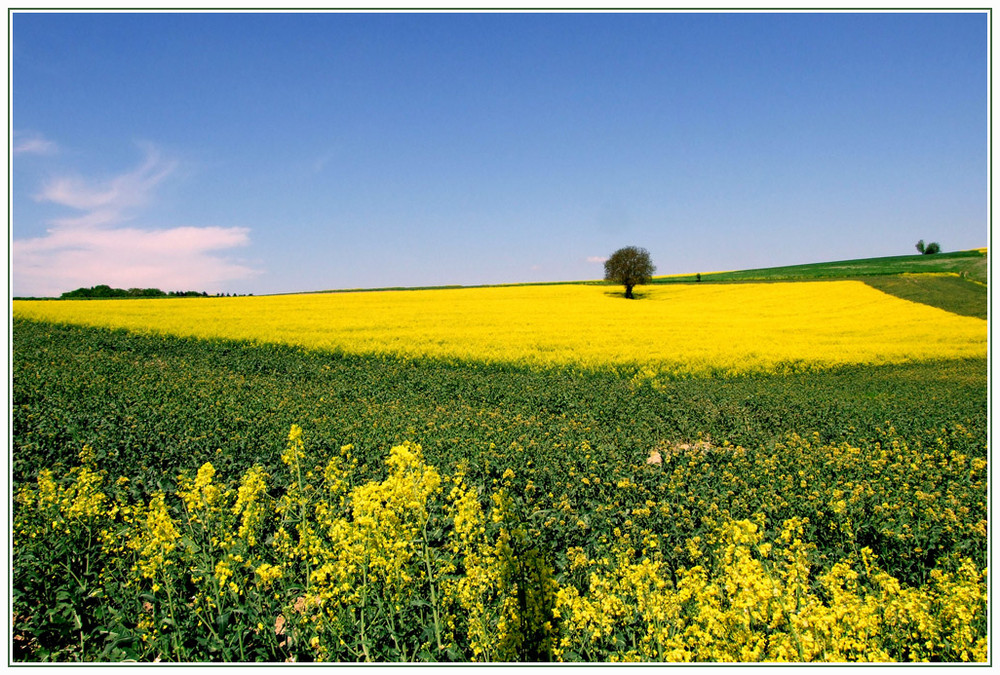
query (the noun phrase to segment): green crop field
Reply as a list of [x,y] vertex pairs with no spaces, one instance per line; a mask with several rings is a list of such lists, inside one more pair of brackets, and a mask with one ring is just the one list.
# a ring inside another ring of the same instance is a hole
[[[928,255],[909,255],[806,264],[778,267],[722,272],[702,273],[702,281],[795,281],[839,278],[839,279],[908,274],[936,274],[949,273],[985,284],[987,280],[987,256],[983,249]],[[695,274],[656,278],[658,283],[670,283],[695,281]]]
[[[14,311],[11,417],[13,647],[17,661],[722,661],[984,661],[987,657],[987,358],[945,359],[875,366],[859,364],[803,372],[646,380],[624,368],[537,367],[456,359],[353,355],[274,344],[198,339],[33,321]],[[891,295],[968,316],[986,319],[985,255],[968,252],[705,275],[700,283],[856,277]]]

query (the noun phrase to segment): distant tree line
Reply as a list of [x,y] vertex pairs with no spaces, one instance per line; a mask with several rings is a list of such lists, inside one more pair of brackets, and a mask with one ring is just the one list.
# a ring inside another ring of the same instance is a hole
[[[88,288],[81,288],[61,294],[60,299],[85,298],[143,298],[166,297],[209,297],[208,292],[186,291],[175,291],[165,292],[156,288],[133,288],[127,289],[113,288],[107,285],[98,285]],[[218,296],[229,295],[219,293]]]
[[916,245],[916,249],[920,254],[931,255],[941,252],[940,245],[936,242],[932,242],[929,244],[925,244],[923,240],[919,240]]

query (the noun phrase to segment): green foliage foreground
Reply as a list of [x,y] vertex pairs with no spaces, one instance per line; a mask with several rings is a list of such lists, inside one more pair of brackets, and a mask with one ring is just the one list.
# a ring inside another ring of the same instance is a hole
[[544,371],[457,363],[350,357],[285,348],[155,337],[17,321],[14,328],[13,450],[14,502],[13,633],[16,659],[32,660],[661,660],[984,660],[986,653],[986,365],[983,360],[718,380],[689,380],[643,385],[626,373]]

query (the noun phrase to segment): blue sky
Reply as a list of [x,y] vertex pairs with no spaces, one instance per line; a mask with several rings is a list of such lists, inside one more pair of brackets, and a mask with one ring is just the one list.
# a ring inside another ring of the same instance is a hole
[[988,17],[986,13],[412,13],[406,14],[324,13],[13,13],[12,31],[12,258],[14,295],[52,295],[91,284],[257,294],[343,288],[600,279],[603,258],[625,244],[646,247],[660,275],[914,253],[916,240],[938,241],[945,251],[988,245]]

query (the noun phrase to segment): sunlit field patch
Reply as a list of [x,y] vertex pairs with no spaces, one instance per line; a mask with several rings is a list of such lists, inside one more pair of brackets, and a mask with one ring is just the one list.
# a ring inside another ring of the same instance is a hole
[[624,300],[618,288],[594,285],[555,285],[388,291],[224,298],[82,301],[71,302],[15,301],[14,316],[44,320],[188,336],[279,343],[350,353],[440,357],[541,366],[640,367],[649,377],[735,374],[817,369],[849,364],[883,364],[949,358],[982,357],[986,352],[987,322],[895,298],[854,281],[753,284],[652,286],[640,288],[640,299]]

